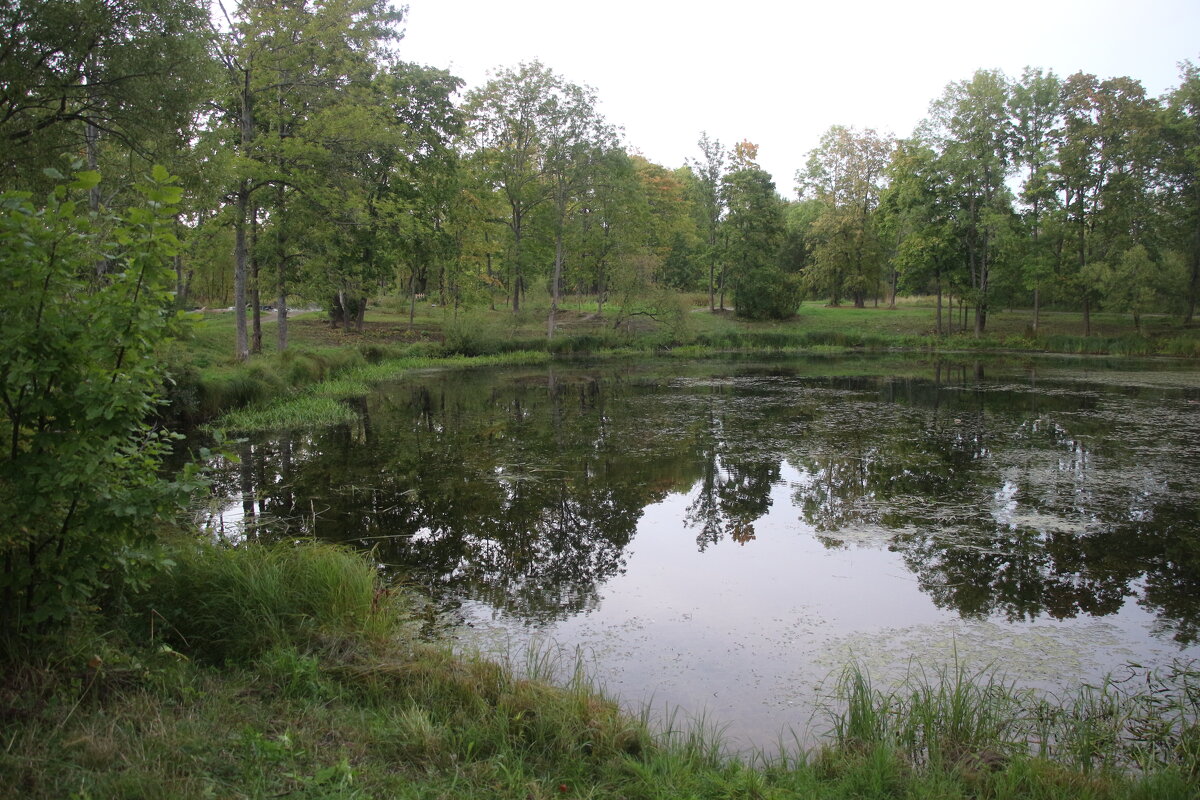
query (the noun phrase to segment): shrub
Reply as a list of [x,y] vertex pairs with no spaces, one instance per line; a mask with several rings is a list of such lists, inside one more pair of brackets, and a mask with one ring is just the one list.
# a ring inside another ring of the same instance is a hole
[[78,197],[99,183],[99,173],[82,172],[56,189],[41,208],[19,193],[0,195],[0,372],[5,402],[0,422],[6,446],[0,458],[0,558],[0,634],[11,641],[40,633],[90,607],[102,587],[139,584],[143,568],[154,562],[151,520],[171,507],[176,497],[156,470],[169,442],[146,423],[157,406],[165,374],[157,355],[174,319],[170,260],[178,245],[171,233],[173,207],[181,192],[158,166],[142,190],[144,205],[113,216],[90,211]]
[[737,315],[749,319],[761,320],[768,319],[786,319],[794,316],[803,299],[803,290],[799,280],[794,276],[773,268],[759,268],[741,278],[737,286],[735,301]]

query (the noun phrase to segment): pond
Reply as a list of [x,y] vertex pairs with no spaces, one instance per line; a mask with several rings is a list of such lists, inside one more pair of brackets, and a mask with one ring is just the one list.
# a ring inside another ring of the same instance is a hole
[[240,460],[218,460],[209,525],[227,539],[317,537],[372,550],[383,567],[415,583],[459,624],[459,637],[480,648],[533,646],[580,654],[591,677],[632,707],[674,708],[720,725],[733,745],[772,747],[789,727],[805,742],[832,675],[853,660],[881,679],[947,663],[996,668],[1021,684],[1051,690],[1077,686],[1133,661],[1149,667],[1200,655],[1200,368],[1186,363],[1040,357],[940,360],[912,356],[735,361],[613,361],[493,370],[427,371],[386,386],[357,403],[358,424],[309,433],[256,437],[236,445]]

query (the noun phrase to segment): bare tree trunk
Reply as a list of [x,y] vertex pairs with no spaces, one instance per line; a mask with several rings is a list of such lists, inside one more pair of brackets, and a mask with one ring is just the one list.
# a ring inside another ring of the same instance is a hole
[[522,225],[521,217],[514,209],[513,220],[514,246],[514,278],[512,308],[514,314],[519,313],[523,278],[521,263]]

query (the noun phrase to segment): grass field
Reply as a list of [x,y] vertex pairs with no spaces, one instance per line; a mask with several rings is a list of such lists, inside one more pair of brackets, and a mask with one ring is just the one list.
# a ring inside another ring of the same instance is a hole
[[1093,314],[1091,337],[1082,336],[1082,316],[1071,312],[1042,312],[1038,335],[1033,337],[1029,310],[997,310],[991,314],[986,335],[976,338],[971,331],[936,336],[932,298],[902,298],[895,307],[835,308],[807,302],[793,319],[777,322],[746,322],[730,312],[709,311],[706,295],[678,295],[664,313],[661,302],[654,314],[624,313],[608,305],[601,316],[593,301],[568,298],[559,313],[554,338],[547,338],[546,308],[533,305],[516,314],[506,309],[449,310],[422,301],[410,319],[408,305],[400,299],[386,300],[370,308],[362,331],[333,328],[321,311],[299,312],[289,319],[289,350],[275,353],[276,321],[264,319],[262,353],[241,364],[234,359],[234,318],[230,312],[195,313],[185,335],[168,356],[174,367],[168,398],[173,418],[191,425],[237,411],[220,426],[244,430],[335,422],[347,413],[334,402],[414,367],[453,363],[445,359],[476,359],[458,364],[528,363],[530,359],[587,354],[679,353],[693,357],[733,352],[828,352],[863,350],[914,350],[926,352],[1015,351],[1182,357],[1200,357],[1200,327],[1186,328],[1170,317],[1146,317],[1143,331],[1137,331],[1126,315]]
[[[332,329],[321,312],[306,312],[290,317],[290,338],[292,345],[309,348],[340,347],[348,344],[402,347],[430,343],[442,344],[468,333],[477,340],[543,342],[546,338],[546,307],[527,305],[519,315],[503,308],[455,311],[420,302],[410,325],[407,305],[397,298],[369,308],[363,332]],[[679,325],[682,342],[730,334],[781,333],[796,335],[836,332],[851,338],[861,336],[902,341],[917,339],[935,341],[935,300],[926,297],[900,298],[895,309],[884,306],[856,309],[850,306],[831,307],[813,302],[805,303],[793,319],[779,322],[749,322],[738,319],[732,312],[709,312],[704,295],[680,295],[678,301],[686,316]],[[1084,338],[1082,317],[1078,312],[1042,311],[1036,338],[1032,332],[1032,313],[1028,310],[1001,310],[991,312],[984,338],[989,344],[1011,342],[1029,349],[1053,349],[1053,342],[1064,337]],[[587,335],[651,341],[667,324],[642,315],[623,317],[609,305],[602,316],[597,314],[594,301],[583,302],[567,298],[559,312],[556,337]],[[1177,319],[1155,315],[1144,318],[1145,333],[1138,333],[1128,315],[1093,313],[1091,319],[1092,338],[1098,346],[1106,340],[1139,337],[1151,341],[1178,338],[1200,342],[1200,327],[1182,328]],[[233,322],[231,313],[209,313],[197,322],[189,346],[215,363],[231,357],[233,350]],[[275,321],[263,323],[265,353],[273,352],[275,345]],[[974,338],[969,319],[967,331],[944,337],[945,344],[960,344]]]

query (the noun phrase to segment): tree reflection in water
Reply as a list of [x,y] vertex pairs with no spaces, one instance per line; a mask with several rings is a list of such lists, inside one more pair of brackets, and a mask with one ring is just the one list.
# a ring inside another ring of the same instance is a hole
[[1192,462],[1200,439],[1191,386],[1129,389],[1104,382],[1102,373],[1062,380],[1054,367],[888,362],[864,366],[851,378],[822,375],[847,366],[829,361],[752,365],[655,365],[433,374],[392,386],[359,402],[360,423],[311,434],[270,436],[239,445],[240,462],[218,465],[213,492],[236,499],[250,535],[279,538],[318,537],[372,549],[380,563],[417,582],[445,603],[476,599],[533,624],[594,608],[602,584],[623,570],[644,508],[675,492],[691,496],[679,528],[691,529],[701,552],[726,538],[754,547],[756,520],[783,512],[772,499],[788,464],[793,514],[828,547],[850,547],[861,530],[879,530],[936,605],[973,617],[999,615],[1010,620],[1115,614],[1130,597],[1155,612],[1163,631],[1186,643],[1200,636],[1200,531],[1195,517],[1200,491]]

